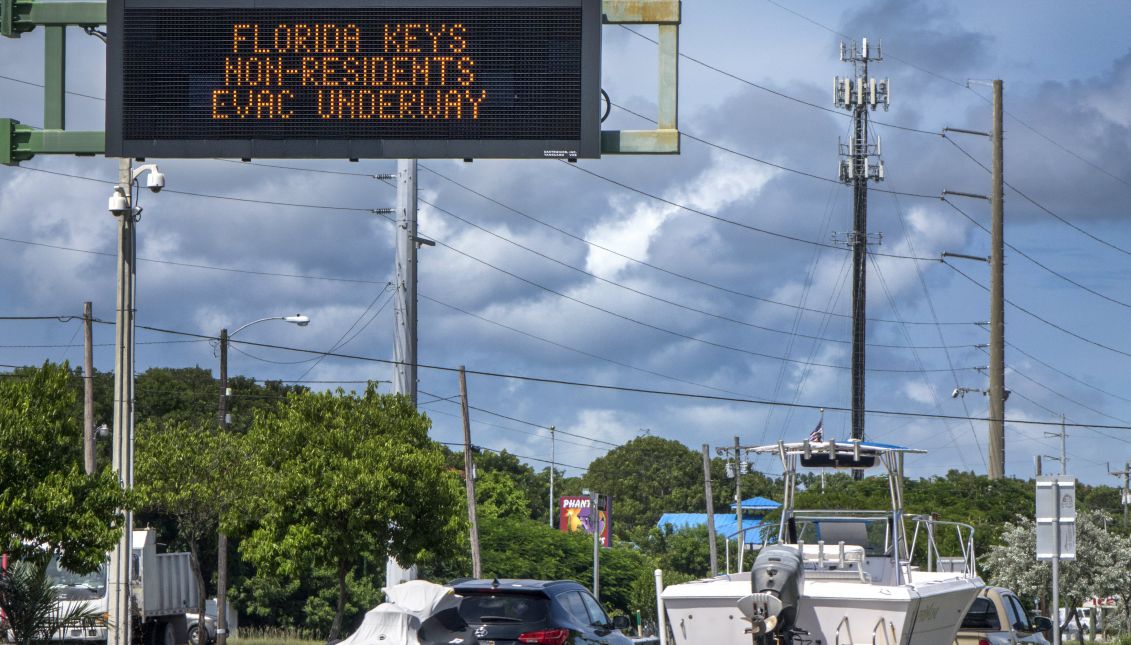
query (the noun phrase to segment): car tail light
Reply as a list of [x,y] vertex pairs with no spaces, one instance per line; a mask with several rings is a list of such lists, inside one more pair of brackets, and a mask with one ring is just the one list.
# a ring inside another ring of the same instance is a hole
[[552,629],[524,633],[518,636],[518,642],[523,643],[546,645],[564,645],[570,634],[569,629]]
[[978,643],[978,645],[992,645],[989,640],[985,639],[980,639]]

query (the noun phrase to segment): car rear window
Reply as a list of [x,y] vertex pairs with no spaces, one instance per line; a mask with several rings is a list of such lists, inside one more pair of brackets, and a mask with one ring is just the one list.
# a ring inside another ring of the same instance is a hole
[[546,597],[540,595],[509,593],[476,593],[466,595],[460,603],[459,614],[468,624],[478,624],[494,622],[520,622],[524,623],[544,621],[548,615],[549,601]]
[[999,619],[993,603],[988,598],[982,597],[978,597],[974,602],[964,618],[961,627],[963,629],[994,631],[999,631],[1001,628]]

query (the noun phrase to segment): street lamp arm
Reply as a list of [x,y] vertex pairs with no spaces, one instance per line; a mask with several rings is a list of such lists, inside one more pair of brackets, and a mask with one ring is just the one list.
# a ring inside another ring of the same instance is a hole
[[277,316],[267,317],[252,321],[243,325],[227,335],[229,338],[237,334],[244,329],[258,323],[273,320],[282,320],[296,324],[300,326],[306,326],[310,321],[309,317],[299,314],[288,316]]

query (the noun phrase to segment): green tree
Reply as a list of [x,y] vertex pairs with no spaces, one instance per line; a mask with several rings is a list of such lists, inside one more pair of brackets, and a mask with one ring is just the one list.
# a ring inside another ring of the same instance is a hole
[[486,471],[479,474],[475,482],[476,488],[477,516],[481,519],[498,519],[502,518],[519,519],[527,519],[529,514],[529,503],[527,497],[511,477],[501,471]]
[[612,523],[615,534],[622,536],[639,526],[653,527],[662,513],[668,511],[702,511],[704,505],[703,488],[703,471],[701,454],[676,441],[653,436],[640,436],[592,461],[584,478],[585,485],[601,494],[613,496]]
[[443,558],[455,546],[462,488],[457,477],[445,469],[443,452],[428,437],[429,421],[404,397],[379,395],[372,384],[363,395],[342,393],[294,393],[276,413],[258,413],[248,434],[260,464],[256,471],[261,478],[258,525],[240,545],[241,552],[259,568],[290,579],[317,566],[333,566],[339,591],[329,639],[339,636],[348,598],[347,577],[365,560],[379,562],[391,555],[403,564],[415,563],[425,549]]
[[202,564],[202,545],[212,537],[225,518],[226,530],[239,521],[239,509],[246,506],[248,473],[240,471],[245,451],[242,437],[232,433],[218,431],[214,423],[178,421],[159,423],[149,420],[139,425],[136,431],[135,464],[136,493],[140,507],[165,514],[174,518],[179,541],[188,545],[199,595],[198,615],[203,615],[205,600],[208,596]]
[[[98,568],[119,539],[123,519],[118,510],[126,505],[126,496],[107,464],[93,476],[85,475],[82,464],[82,430],[75,413],[77,398],[68,366],[45,363],[42,368],[21,370],[16,377],[0,380],[0,550],[17,558],[44,559],[52,552],[60,554],[63,567],[85,574]],[[41,548],[50,545],[49,552]]]
[[[1062,561],[1060,565],[1060,600],[1073,611],[1066,612],[1066,621],[1073,619],[1074,610],[1087,598],[1120,595],[1126,605],[1128,592],[1131,588],[1131,539],[1110,532],[1104,526],[1107,517],[1100,511],[1078,512],[1076,534],[1076,559]],[[1017,515],[1015,521],[1007,523],[1001,533],[1001,542],[992,546],[981,562],[990,575],[989,579],[993,584],[1009,588],[1021,594],[1042,599],[1042,604],[1046,604],[1051,595],[1051,569],[1049,563],[1036,560],[1036,535],[1034,519]]]

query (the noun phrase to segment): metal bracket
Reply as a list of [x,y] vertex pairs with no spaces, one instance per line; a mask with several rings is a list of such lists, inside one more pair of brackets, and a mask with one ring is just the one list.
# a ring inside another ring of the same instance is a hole
[[659,81],[657,126],[656,130],[614,130],[601,132],[601,154],[677,154],[681,151],[678,126],[678,37],[681,18],[681,4],[679,0],[602,0],[603,23],[608,24],[657,24],[659,33],[658,44],[658,59]]
[[0,0],[0,35],[16,38],[38,26],[68,26],[93,27],[103,25],[107,23],[107,10],[105,2],[37,2],[33,0]]
[[67,26],[94,27],[107,24],[107,6],[105,2],[38,2],[34,0],[0,0],[0,35],[16,38],[41,26],[45,28],[44,47],[44,129],[37,129],[22,125],[14,119],[0,117],[0,165],[16,165],[38,154],[95,155],[105,153],[105,134],[101,132],[65,131],[65,80],[66,44],[65,30]]
[[11,166],[30,159],[37,154],[59,154],[89,156],[103,154],[105,147],[105,132],[83,131],[46,130],[32,128],[10,118],[0,118],[0,164]]

